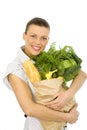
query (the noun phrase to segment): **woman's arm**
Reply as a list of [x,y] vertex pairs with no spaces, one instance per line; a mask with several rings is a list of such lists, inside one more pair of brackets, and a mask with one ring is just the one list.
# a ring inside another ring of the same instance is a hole
[[87,78],[87,76],[85,72],[81,71],[79,73],[75,78],[71,84],[69,90],[68,90],[71,95],[72,98],[76,93],[82,86]]
[[11,85],[17,99],[22,109],[26,115],[34,117],[45,120],[54,121],[62,121],[72,123],[76,122],[76,121],[78,118],[79,113],[76,110],[77,106],[74,107],[70,112],[71,113],[64,113],[60,112],[50,109],[47,107],[43,105],[38,104],[33,101],[33,98],[30,90],[27,84],[22,80],[16,76],[12,74],[9,74],[8,79]]
[[82,71],[79,72],[79,73],[72,82],[68,90],[64,92],[61,92],[56,95],[57,98],[54,100],[48,103],[46,103],[46,106],[53,109],[57,110],[61,109],[64,105],[65,107],[65,104],[71,100],[76,93],[82,86],[87,78],[87,75]]

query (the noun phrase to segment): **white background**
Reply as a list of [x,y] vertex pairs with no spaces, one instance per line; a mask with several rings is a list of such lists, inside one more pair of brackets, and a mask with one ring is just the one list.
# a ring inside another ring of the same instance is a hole
[[[54,41],[57,42],[57,48],[60,44],[61,47],[66,44],[71,45],[73,46],[76,52],[83,60],[83,69],[86,73],[87,71],[87,46],[86,48],[87,40],[87,5],[86,0],[42,0],[44,1],[38,0],[0,0],[0,130],[23,130],[24,121],[25,119],[23,115],[24,114],[19,106],[17,101],[12,91],[11,91],[7,88],[5,86],[2,81],[5,71],[7,64],[16,56],[17,50],[24,42],[22,38],[22,34],[25,28],[25,26],[28,21],[29,20],[34,17],[41,17],[47,19],[51,27],[51,31],[49,44]],[[82,130],[87,129],[87,100],[86,102],[87,96],[87,81],[86,81],[83,86],[80,90],[76,95],[76,99],[79,105],[78,109],[80,113],[79,120],[74,124],[68,126],[69,130]]]

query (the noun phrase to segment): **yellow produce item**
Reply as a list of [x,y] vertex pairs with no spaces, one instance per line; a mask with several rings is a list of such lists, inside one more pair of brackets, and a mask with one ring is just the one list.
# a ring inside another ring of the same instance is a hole
[[24,65],[24,68],[27,75],[31,82],[41,81],[39,80],[41,80],[40,75],[37,69],[33,63],[29,60],[26,60],[23,65]]
[[63,80],[63,78],[64,77],[60,76],[56,79],[61,80]]
[[52,74],[58,70],[56,68],[56,70],[48,72],[49,73],[45,73],[47,74],[45,75],[47,79],[51,79],[52,78]]

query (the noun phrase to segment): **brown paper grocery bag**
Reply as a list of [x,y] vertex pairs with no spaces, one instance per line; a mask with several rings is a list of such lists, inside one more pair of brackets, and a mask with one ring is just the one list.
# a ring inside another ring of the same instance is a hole
[[[61,78],[52,78],[54,79],[44,80],[40,80],[42,81],[32,83],[35,90],[36,102],[42,104],[43,104],[52,100],[53,100],[54,94],[55,96],[58,92],[62,91],[66,91],[62,86],[63,82],[63,79]],[[48,121],[40,120],[41,123],[44,129],[45,130],[62,130],[62,128],[67,124],[64,122],[60,122]],[[73,107],[75,103],[75,99],[73,98],[74,99],[70,99],[72,100],[68,102],[60,111],[65,112],[69,112],[72,107]]]

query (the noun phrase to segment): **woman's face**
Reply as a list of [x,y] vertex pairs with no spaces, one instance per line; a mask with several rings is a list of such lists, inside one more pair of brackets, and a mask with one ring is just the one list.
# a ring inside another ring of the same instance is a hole
[[25,41],[25,50],[24,50],[26,54],[30,56],[30,57],[35,56],[41,53],[45,48],[47,44],[49,39],[49,35],[50,31],[49,28],[43,27],[37,25],[31,24],[33,25],[30,25],[28,30],[26,34],[24,32],[23,37]]

